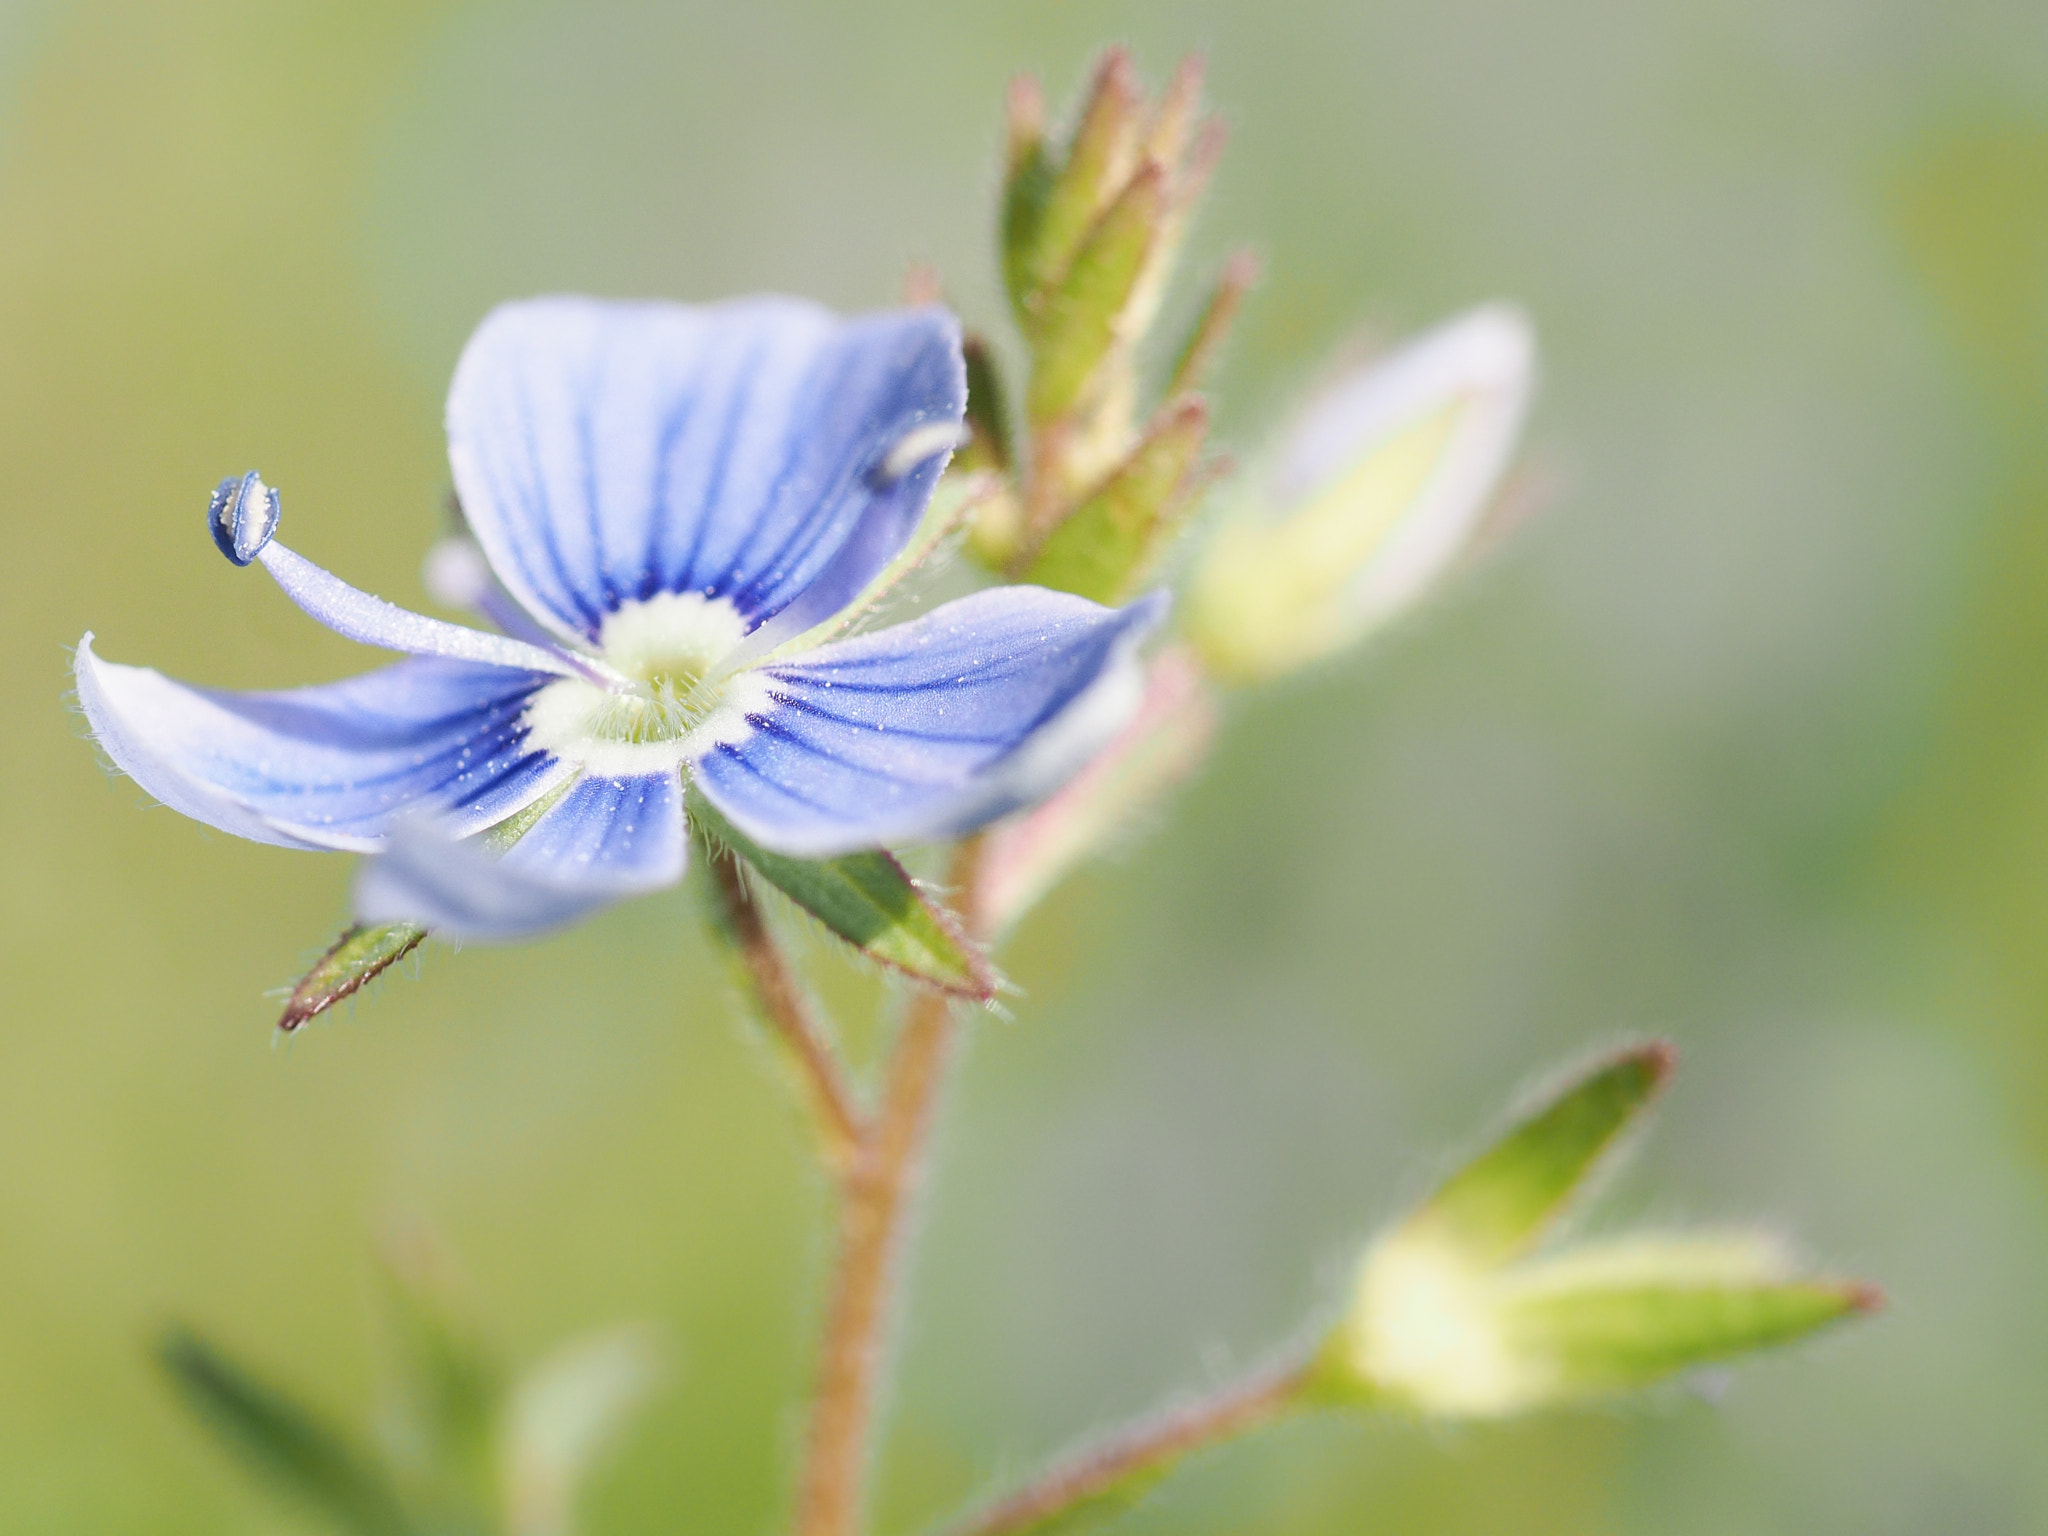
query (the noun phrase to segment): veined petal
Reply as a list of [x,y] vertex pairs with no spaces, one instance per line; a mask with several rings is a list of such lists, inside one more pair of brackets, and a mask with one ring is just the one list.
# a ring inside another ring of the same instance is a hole
[[363,865],[356,886],[356,912],[365,923],[416,922],[452,938],[486,942],[517,939],[576,920],[618,899],[675,884],[684,872],[686,854],[680,782],[674,773],[625,778],[585,777],[576,781],[503,856],[456,836],[450,825],[423,817],[407,817],[394,826],[384,854]]
[[562,636],[595,641],[604,616],[624,601],[684,590],[731,600],[750,626],[793,606],[791,625],[814,623],[850,598],[907,539],[946,459],[946,448],[964,415],[965,382],[956,322],[944,310],[918,309],[843,320],[808,302],[770,296],[705,307],[550,297],[503,306],[486,318],[465,349],[448,396],[448,431],[455,484],[471,527],[506,588]]
[[861,848],[950,838],[1052,793],[1122,726],[1140,699],[1143,683],[1135,647],[1166,611],[1163,593],[1115,611],[1071,595],[1029,587],[1004,587],[960,599],[906,625],[821,647],[801,659],[761,668],[769,702],[747,717],[751,733],[710,747],[695,767],[696,783],[730,821],[762,846],[800,857],[829,857]]
[[365,851],[379,847],[394,815],[410,807],[427,808],[465,832],[491,825],[530,803],[573,770],[525,743],[524,711],[531,695],[550,678],[544,674],[442,659],[411,659],[341,682],[296,690],[246,693],[186,686],[153,670],[107,663],[96,657],[89,632],[78,647],[75,668],[79,697],[95,735],[114,764],[172,809],[235,835],[282,846]]
[[560,675],[579,675],[579,670],[560,654],[509,636],[489,633],[411,612],[356,588],[273,540],[255,556],[291,599],[310,616],[349,639],[395,651]]

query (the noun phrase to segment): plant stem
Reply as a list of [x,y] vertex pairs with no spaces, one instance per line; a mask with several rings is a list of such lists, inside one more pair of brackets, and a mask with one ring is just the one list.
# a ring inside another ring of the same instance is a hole
[[1123,1485],[1136,1483],[1132,1496],[1183,1455],[1263,1425],[1281,1415],[1295,1402],[1308,1368],[1292,1362],[1254,1375],[1208,1397],[1133,1426],[1050,1467],[1016,1492],[946,1528],[945,1536],[1020,1536],[1089,1501],[1115,1495]]
[[866,1128],[844,1065],[769,929],[736,858],[714,853],[709,860],[731,938],[747,971],[762,1016],[788,1048],[809,1093],[826,1162],[844,1177],[855,1163]]
[[[835,1264],[794,1525],[798,1536],[855,1536],[861,1527],[876,1407],[901,1262],[931,1130],[959,1031],[954,1000],[934,990],[919,990],[909,1003],[887,1066],[881,1101],[845,1177]],[[966,907],[960,914],[971,938],[978,926],[973,901],[981,844],[977,837],[958,845],[950,881]]]

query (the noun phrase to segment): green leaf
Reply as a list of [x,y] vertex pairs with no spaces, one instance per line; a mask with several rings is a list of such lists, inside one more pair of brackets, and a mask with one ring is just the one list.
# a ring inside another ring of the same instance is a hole
[[1545,1401],[1604,1395],[1640,1388],[1675,1374],[1799,1339],[1829,1324],[1876,1308],[1882,1300],[1871,1287],[1799,1275],[1776,1247],[1751,1236],[1643,1237],[1580,1248],[1553,1260],[1522,1266],[1507,1276],[1495,1306],[1503,1348],[1526,1361],[1525,1370],[1544,1379]]
[[1471,1266],[1486,1267],[1501,1263],[1531,1246],[1565,1208],[1607,1148],[1654,1097],[1671,1072],[1676,1055],[1667,1044],[1653,1043],[1626,1050],[1581,1074],[1443,1184],[1400,1228],[1403,1241],[1444,1245]]
[[409,1224],[387,1233],[377,1249],[397,1348],[400,1393],[397,1420],[415,1460],[440,1488],[474,1507],[487,1507],[495,1492],[497,1430],[506,1387],[504,1370],[480,1327],[453,1258],[428,1229]]
[[954,917],[929,899],[892,856],[882,851],[863,852],[825,861],[800,860],[759,848],[730,825],[703,796],[692,796],[691,814],[709,842],[730,849],[759,875],[835,934],[870,957],[941,990],[980,1001],[992,999],[997,987],[997,975]]
[[503,1458],[510,1536],[569,1536],[576,1494],[602,1453],[614,1441],[626,1418],[648,1398],[658,1378],[657,1354],[649,1331],[631,1324],[573,1344],[529,1373],[517,1387],[506,1428]]
[[1188,493],[1208,426],[1208,406],[1198,397],[1188,396],[1164,409],[1130,456],[1051,533],[1022,577],[1025,582],[1074,593],[1113,607],[1128,600],[1147,577],[1181,525],[1193,499]]
[[427,929],[407,922],[394,925],[370,927],[355,924],[346,930],[294,988],[278,1021],[278,1029],[289,1034],[361,988],[413,950],[427,935]]
[[415,1530],[389,1481],[340,1436],[294,1402],[241,1371],[192,1331],[173,1327],[160,1342],[157,1356],[186,1402],[229,1443],[284,1490],[341,1527],[360,1536],[412,1536]]
[[1121,336],[1123,319],[1169,211],[1166,172],[1156,163],[1147,163],[1133,177],[1087,233],[1067,273],[1045,295],[1035,324],[1028,328],[1034,349],[1034,363],[1027,404],[1028,414],[1035,424],[1059,419],[1078,404]]

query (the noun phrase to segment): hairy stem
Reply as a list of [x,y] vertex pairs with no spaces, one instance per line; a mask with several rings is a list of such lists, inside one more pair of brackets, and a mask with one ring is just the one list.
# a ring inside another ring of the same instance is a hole
[[840,1058],[770,930],[736,858],[714,853],[708,860],[721,901],[726,926],[749,978],[761,1015],[787,1047],[808,1091],[826,1161],[843,1176],[854,1166],[865,1132],[864,1119]]
[[[794,1524],[798,1536],[855,1536],[861,1527],[876,1410],[900,1268],[931,1131],[959,1031],[954,1000],[937,991],[920,990],[910,1002],[889,1059],[880,1104],[846,1172],[836,1255]],[[978,924],[972,905],[981,844],[970,838],[956,850],[951,882],[968,908],[960,914],[971,938]]]
[[1022,1536],[1093,1500],[1136,1495],[1181,1456],[1258,1427],[1280,1416],[1296,1401],[1307,1369],[1297,1362],[1253,1375],[1212,1395],[1129,1428],[1050,1467],[1020,1489],[947,1528],[944,1536]]

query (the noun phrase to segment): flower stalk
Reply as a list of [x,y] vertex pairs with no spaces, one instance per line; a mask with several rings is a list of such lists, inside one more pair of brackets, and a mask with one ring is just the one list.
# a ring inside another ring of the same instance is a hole
[[1105,1510],[1135,1502],[1186,1455],[1274,1422],[1297,1405],[1308,1381],[1308,1366],[1292,1361],[1255,1373],[1212,1394],[1138,1424],[1051,1466],[1024,1486],[945,1529],[944,1536],[1018,1536],[1045,1530],[1093,1505]]
[[[837,1247],[805,1453],[798,1486],[797,1536],[854,1536],[861,1529],[875,1420],[891,1323],[901,1299],[898,1281],[933,1128],[953,1058],[960,1025],[955,999],[937,990],[921,989],[911,999],[889,1058],[880,1104],[844,1176]],[[978,926],[971,898],[978,876],[982,842],[974,837],[956,847],[950,881],[969,901],[961,917],[970,937]]]
[[743,969],[760,1015],[783,1045],[804,1086],[818,1134],[821,1155],[828,1168],[843,1178],[866,1134],[865,1117],[842,1060],[805,991],[767,925],[766,918],[736,857],[714,853],[708,860],[727,936]]

